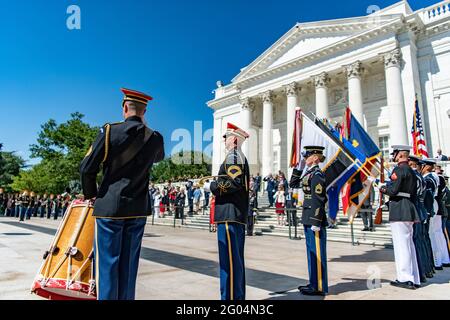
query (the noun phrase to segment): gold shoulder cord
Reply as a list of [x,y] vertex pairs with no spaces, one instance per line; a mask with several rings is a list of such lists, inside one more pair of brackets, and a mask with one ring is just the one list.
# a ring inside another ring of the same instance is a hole
[[110,124],[106,124],[105,142],[105,153],[104,158],[102,162],[103,164],[107,159],[109,150],[110,136],[110,132],[111,126]]

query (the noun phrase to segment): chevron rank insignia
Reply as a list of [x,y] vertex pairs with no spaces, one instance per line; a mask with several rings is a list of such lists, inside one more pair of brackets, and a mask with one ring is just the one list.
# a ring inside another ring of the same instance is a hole
[[322,194],[323,190],[322,186],[323,185],[319,184],[315,187],[315,193],[318,194]]
[[242,175],[242,170],[239,166],[235,165],[231,166],[230,166],[227,171],[227,175],[233,179],[235,179],[239,176]]

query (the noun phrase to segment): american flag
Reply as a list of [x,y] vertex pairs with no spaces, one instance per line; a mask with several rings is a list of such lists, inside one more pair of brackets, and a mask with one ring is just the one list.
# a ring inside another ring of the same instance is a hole
[[416,97],[413,119],[413,124],[411,133],[413,138],[413,149],[416,156],[427,158],[429,157],[427,150],[425,139],[419,105],[417,98]]

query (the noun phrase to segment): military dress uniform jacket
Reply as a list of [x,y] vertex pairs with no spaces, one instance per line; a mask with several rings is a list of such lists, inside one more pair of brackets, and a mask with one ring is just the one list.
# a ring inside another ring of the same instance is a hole
[[435,196],[437,188],[436,182],[431,173],[424,175],[425,187],[426,185],[424,200],[424,204],[428,215],[432,217],[436,214],[435,210],[434,205]]
[[215,206],[214,219],[215,223],[235,222],[236,223],[246,224],[247,220],[247,215],[249,208],[249,192],[250,174],[247,160],[241,150],[236,149],[229,152],[220,168],[218,180],[210,183],[210,189],[215,197]]
[[445,206],[445,198],[444,200],[446,185],[445,179],[442,175],[438,175],[439,180],[438,191],[436,198],[436,200],[438,204],[438,210],[437,214],[442,216],[444,217],[448,217],[447,212]]
[[290,183],[290,188],[302,188],[305,196],[303,204],[303,209],[301,221],[302,225],[311,226],[324,227],[328,225],[325,208],[327,201],[325,176],[319,167],[320,166],[314,166],[305,173],[303,177],[300,171],[295,168]]
[[[155,131],[132,160],[112,172],[111,164],[114,160],[129,148],[130,144],[137,139],[144,141],[145,130],[149,130],[143,123],[140,117],[133,116],[120,123],[110,125],[110,131],[108,136],[108,124],[103,127],[81,164],[80,169],[82,188],[86,199],[96,198],[93,215],[97,217],[110,218],[127,218],[144,217],[151,214],[148,198],[149,172],[153,164],[165,159],[163,137]],[[97,191],[96,177],[103,162],[103,179]]]
[[426,184],[425,180],[421,174],[416,170],[413,170],[416,176],[417,180],[417,184],[416,199],[415,203],[417,211],[421,221],[422,222],[426,221],[428,217],[426,208],[425,207]]
[[417,198],[417,179],[415,173],[409,166],[407,162],[402,162],[395,167],[390,177],[390,182],[383,188],[383,192],[390,197],[389,202],[389,222],[415,222],[420,221],[418,213],[414,204]]

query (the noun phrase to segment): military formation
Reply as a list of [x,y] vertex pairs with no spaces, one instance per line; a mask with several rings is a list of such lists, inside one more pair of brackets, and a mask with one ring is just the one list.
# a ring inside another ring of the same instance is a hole
[[448,221],[448,214],[450,210],[450,191],[447,186],[448,180],[435,159],[423,159],[409,154],[412,148],[408,146],[393,146],[393,161],[397,163],[390,176],[390,181],[384,185],[378,185],[381,192],[389,197],[389,220],[392,232],[397,278],[391,285],[408,289],[417,289],[438,271],[450,266],[450,244],[448,236],[450,225]]
[[63,216],[75,195],[71,194],[70,189],[66,189],[65,193],[54,195],[56,194],[49,194],[45,193],[42,195],[25,190],[19,193],[5,193],[4,189],[0,188],[0,214],[9,217],[17,218],[21,221],[29,220],[32,218],[44,218],[57,220],[58,218]]

